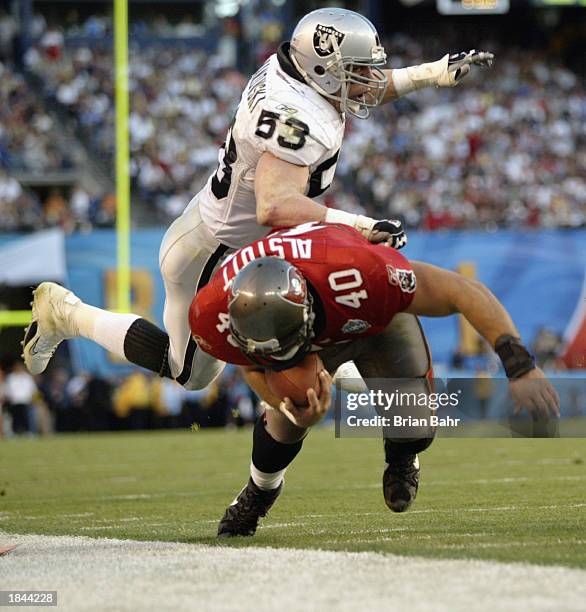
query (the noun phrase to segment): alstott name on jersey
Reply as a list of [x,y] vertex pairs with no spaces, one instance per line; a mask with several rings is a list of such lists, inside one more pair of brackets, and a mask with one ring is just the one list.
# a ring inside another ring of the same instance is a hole
[[222,266],[222,274],[224,282],[224,290],[228,289],[237,273],[250,262],[258,258],[269,256],[274,256],[283,259],[291,258],[296,259],[305,259],[310,260],[312,251],[312,239],[291,238],[275,236],[252,244],[239,250],[225,260]]

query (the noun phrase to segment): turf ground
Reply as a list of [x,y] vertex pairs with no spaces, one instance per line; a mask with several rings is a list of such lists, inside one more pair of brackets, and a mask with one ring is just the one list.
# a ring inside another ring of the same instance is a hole
[[[314,430],[287,476],[285,491],[254,538],[220,542],[224,545],[377,552],[419,557],[479,559],[586,568],[586,440],[439,439],[421,456],[422,478],[418,501],[408,513],[396,515],[386,509],[381,493],[382,443],[371,439],[335,439],[331,428]],[[64,435],[43,439],[13,439],[0,443],[0,530],[8,533],[66,535],[217,545],[215,534],[218,518],[247,479],[250,454],[251,430]]]

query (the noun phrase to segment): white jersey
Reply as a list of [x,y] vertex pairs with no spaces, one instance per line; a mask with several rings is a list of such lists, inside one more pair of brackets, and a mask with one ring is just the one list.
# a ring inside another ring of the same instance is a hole
[[256,205],[254,185],[256,167],[262,153],[267,150],[280,159],[301,166],[309,167],[310,175],[305,193],[309,197],[316,197],[325,191],[332,182],[344,133],[345,119],[329,102],[307,85],[299,80],[283,45],[277,54],[272,55],[252,77],[245,88],[226,140],[219,153],[219,166],[201,192],[196,195],[185,212],[198,204],[203,222],[218,241],[230,247],[237,248],[263,237],[271,229],[259,225],[256,218]]

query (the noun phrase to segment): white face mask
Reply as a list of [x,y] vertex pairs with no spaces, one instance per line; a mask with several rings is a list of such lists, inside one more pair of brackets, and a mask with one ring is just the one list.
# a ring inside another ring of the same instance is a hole
[[[307,84],[324,96],[339,103],[341,112],[347,112],[363,120],[370,116],[370,109],[380,105],[388,84],[388,79],[382,68],[386,63],[386,55],[382,46],[378,46],[371,49],[371,58],[343,57],[336,38],[333,34],[330,38],[333,51],[333,56],[325,68],[323,78],[329,77],[329,87],[326,86],[322,79],[311,75],[301,67],[294,54],[290,55],[295,66],[304,78]],[[363,87],[364,91],[358,98],[354,99],[349,98],[349,88],[354,84]],[[360,75],[355,69],[367,66],[370,70],[370,75]],[[337,87],[334,92],[333,87]]]

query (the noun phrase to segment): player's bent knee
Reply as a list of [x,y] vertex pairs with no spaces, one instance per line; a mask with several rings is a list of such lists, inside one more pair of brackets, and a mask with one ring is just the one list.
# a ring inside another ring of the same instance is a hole
[[183,383],[183,387],[187,390],[202,390],[213,382],[222,372],[225,366],[224,362],[217,361],[216,363],[210,364],[205,368],[197,369],[196,371],[192,371],[189,377],[185,383]]
[[428,449],[435,439],[435,431],[432,436],[418,439],[398,438],[385,438],[385,447],[386,451],[392,454],[396,453],[399,454],[418,454]]
[[186,390],[191,391],[195,391],[204,389],[207,385],[205,382],[200,381],[196,380],[192,381],[193,380],[188,380],[182,385]]
[[162,278],[167,283],[180,283],[184,282],[185,270],[191,265],[193,265],[194,261],[192,257],[183,257],[181,251],[175,250],[179,251],[176,253],[172,251],[169,253],[161,260],[159,265]]
[[187,390],[192,391],[201,390],[208,386],[215,378],[210,379],[209,377],[194,377],[187,380],[182,386]]

